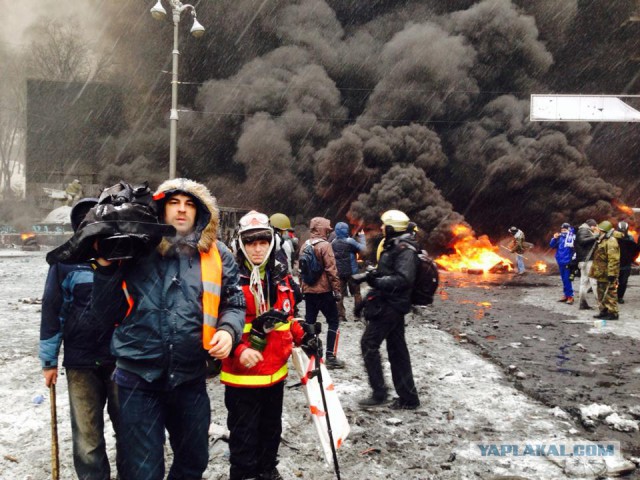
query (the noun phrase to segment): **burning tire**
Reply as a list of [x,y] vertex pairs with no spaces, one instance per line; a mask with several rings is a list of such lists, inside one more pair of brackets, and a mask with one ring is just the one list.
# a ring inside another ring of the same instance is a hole
[[29,233],[22,233],[20,237],[21,237],[21,250],[26,251],[40,251],[40,246],[37,240],[35,233],[31,232]]

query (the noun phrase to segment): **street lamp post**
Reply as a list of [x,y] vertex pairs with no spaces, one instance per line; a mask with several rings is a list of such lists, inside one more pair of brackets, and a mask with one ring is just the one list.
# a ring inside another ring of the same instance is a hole
[[[197,20],[195,8],[189,4],[184,4],[178,0],[168,0],[171,7],[174,27],[173,32],[172,73],[172,90],[170,120],[170,156],[169,179],[176,178],[177,154],[177,134],[178,112],[177,108],[178,100],[178,60],[179,56],[178,31],[181,15],[184,11],[189,10],[193,17],[193,24],[190,31],[193,36],[197,38],[201,37],[204,33],[205,29]],[[156,4],[150,10],[151,14],[155,19],[160,20],[164,19],[167,13],[162,4],[161,0],[158,0]]]

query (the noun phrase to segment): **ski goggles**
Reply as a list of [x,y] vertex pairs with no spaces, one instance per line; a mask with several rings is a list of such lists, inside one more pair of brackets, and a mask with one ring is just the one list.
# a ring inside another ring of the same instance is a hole
[[240,231],[258,229],[270,229],[269,219],[267,215],[255,211],[251,211],[242,217],[239,221]]

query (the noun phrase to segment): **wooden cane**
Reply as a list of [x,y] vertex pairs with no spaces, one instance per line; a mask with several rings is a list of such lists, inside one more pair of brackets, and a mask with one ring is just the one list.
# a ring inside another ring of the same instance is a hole
[[53,480],[59,480],[59,456],[58,441],[57,420],[56,397],[55,383],[51,383],[49,388],[50,390],[51,420],[51,440],[52,446],[51,450],[52,472],[52,476]]

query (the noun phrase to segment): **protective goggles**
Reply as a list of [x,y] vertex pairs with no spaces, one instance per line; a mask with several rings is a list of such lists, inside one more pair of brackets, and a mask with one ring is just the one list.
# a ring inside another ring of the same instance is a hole
[[263,214],[255,211],[251,211],[245,215],[239,220],[240,230],[259,229],[268,229],[270,228],[268,215]]

